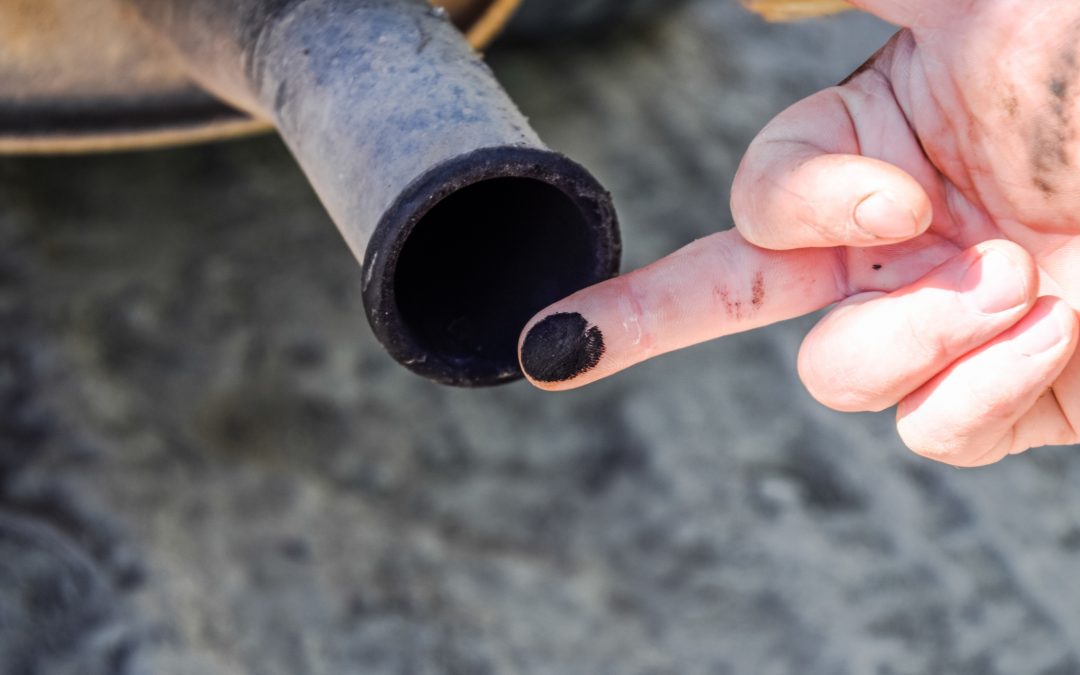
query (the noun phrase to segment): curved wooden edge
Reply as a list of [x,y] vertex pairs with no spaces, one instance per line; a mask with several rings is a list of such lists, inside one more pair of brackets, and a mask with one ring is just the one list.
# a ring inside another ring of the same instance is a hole
[[492,0],[489,7],[469,29],[466,34],[469,41],[475,49],[484,49],[501,31],[521,4],[521,0]]
[[827,15],[854,9],[852,5],[845,0],[743,0],[743,5],[750,10],[760,15],[768,21],[793,21]]
[[[275,127],[269,121],[247,117],[238,112],[236,116],[225,119],[209,120],[201,124],[139,128],[122,131],[99,131],[89,130],[84,134],[44,134],[25,136],[0,136],[0,155],[27,155],[72,154],[145,150],[166,147],[187,145],[245,137],[273,131]],[[466,32],[466,38],[477,51],[487,46],[505,26],[520,4],[521,0],[490,0],[489,5]]]
[[0,155],[37,155],[80,154],[147,150],[188,145],[246,137],[274,131],[273,125],[264,120],[239,116],[229,121],[218,121],[193,126],[156,128],[115,132],[91,132],[84,135],[43,135],[23,137],[0,137]]

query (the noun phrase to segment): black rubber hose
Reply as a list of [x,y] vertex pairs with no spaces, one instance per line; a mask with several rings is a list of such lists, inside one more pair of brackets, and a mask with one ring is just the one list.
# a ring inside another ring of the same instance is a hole
[[450,385],[481,386],[511,381],[521,376],[516,355],[517,334],[531,315],[558,298],[617,273],[620,247],[616,218],[608,193],[581,167],[544,146],[480,58],[442,13],[423,0],[131,0],[147,21],[176,44],[199,82],[230,103],[274,121],[357,258],[363,261],[363,293],[368,316],[377,336],[396,359],[421,375]]

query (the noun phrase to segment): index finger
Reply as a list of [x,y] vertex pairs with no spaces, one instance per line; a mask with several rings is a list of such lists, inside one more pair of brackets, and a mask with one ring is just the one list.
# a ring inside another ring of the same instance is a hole
[[547,390],[569,390],[595,381],[652,357],[722,336],[756,328],[821,309],[843,298],[846,292],[841,249],[765,250],[748,243],[734,230],[708,236],[647,267],[578,292],[539,313],[526,327],[519,345],[522,369],[533,384]]

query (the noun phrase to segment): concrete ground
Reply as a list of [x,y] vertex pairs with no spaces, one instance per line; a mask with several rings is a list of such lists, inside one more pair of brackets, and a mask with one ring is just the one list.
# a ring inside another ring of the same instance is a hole
[[[1080,463],[1074,448],[1041,450],[986,470],[960,471],[917,460],[897,442],[889,415],[844,416],[821,409],[801,390],[794,373],[795,350],[810,321],[797,321],[664,357],[581,392],[547,396],[522,385],[487,391],[446,390],[407,373],[378,349],[362,316],[358,268],[279,141],[266,139],[112,158],[0,159],[0,672],[13,675],[228,674],[844,675],[875,674],[1063,675],[1080,672]],[[858,14],[794,26],[766,26],[727,0],[700,0],[659,22],[575,47],[495,52],[492,64],[545,138],[593,169],[614,193],[624,222],[628,269],[730,224],[726,194],[737,160],[754,133],[783,106],[848,74],[891,33],[887,27]]]

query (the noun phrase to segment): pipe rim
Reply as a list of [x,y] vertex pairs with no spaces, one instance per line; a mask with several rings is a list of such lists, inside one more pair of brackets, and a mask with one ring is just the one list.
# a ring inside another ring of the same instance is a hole
[[440,355],[424,347],[415,333],[406,323],[398,305],[395,283],[397,266],[407,241],[422,219],[443,200],[463,189],[493,180],[518,178],[534,180],[556,189],[576,207],[586,224],[593,255],[587,281],[582,288],[616,276],[619,272],[622,250],[617,218],[611,196],[585,168],[558,152],[518,146],[502,146],[477,150],[447,161],[419,177],[405,190],[382,216],[367,245],[362,266],[362,294],[365,310],[375,336],[393,358],[414,373],[441,384],[463,387],[482,387],[502,385],[522,378],[516,359],[512,367],[467,367],[464,360]]

